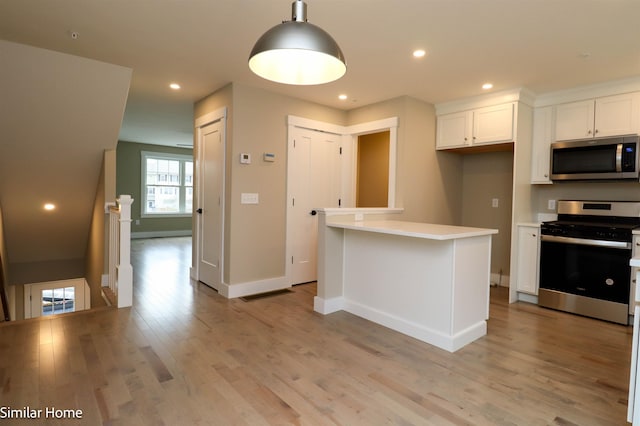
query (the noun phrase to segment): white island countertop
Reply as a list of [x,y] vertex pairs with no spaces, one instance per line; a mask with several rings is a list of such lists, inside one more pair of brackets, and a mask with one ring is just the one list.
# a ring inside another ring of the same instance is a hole
[[390,220],[372,220],[366,221],[328,222],[326,226],[354,230],[396,235],[435,240],[448,240],[473,237],[486,235],[497,234],[499,230],[491,229],[457,226]]

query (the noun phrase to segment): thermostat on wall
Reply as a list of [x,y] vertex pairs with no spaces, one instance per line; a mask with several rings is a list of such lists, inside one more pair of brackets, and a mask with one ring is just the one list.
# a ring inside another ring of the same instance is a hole
[[266,162],[274,162],[275,160],[275,154],[273,153],[264,153],[263,156],[263,160]]
[[251,155],[248,153],[241,153],[240,156],[240,163],[243,164],[251,164]]

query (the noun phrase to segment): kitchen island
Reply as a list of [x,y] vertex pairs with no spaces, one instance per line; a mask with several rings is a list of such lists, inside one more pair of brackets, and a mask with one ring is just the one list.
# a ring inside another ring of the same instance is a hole
[[318,247],[318,294],[314,300],[314,310],[323,314],[344,310],[446,350],[453,352],[486,334],[489,304],[491,237],[498,230],[387,220],[353,220],[365,218],[359,214],[341,214],[332,209],[320,209],[319,214]]

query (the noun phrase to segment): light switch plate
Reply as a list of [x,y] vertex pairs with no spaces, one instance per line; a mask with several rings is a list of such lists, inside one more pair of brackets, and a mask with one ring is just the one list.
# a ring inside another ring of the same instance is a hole
[[257,193],[241,193],[241,204],[258,204],[259,202],[259,194]]

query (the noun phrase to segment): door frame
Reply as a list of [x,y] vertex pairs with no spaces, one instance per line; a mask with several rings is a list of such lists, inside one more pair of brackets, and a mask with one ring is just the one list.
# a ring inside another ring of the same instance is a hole
[[[357,136],[389,130],[389,171],[388,208],[395,208],[396,192],[397,157],[398,117],[394,117],[348,126],[338,125],[300,117],[287,115],[287,158],[289,158],[289,150],[292,149],[294,129],[297,128],[334,134],[341,136],[342,157],[341,165],[342,169],[340,190],[342,202],[341,208],[353,208],[355,204],[357,154]],[[287,183],[285,241],[285,280],[291,286],[292,278],[292,269],[290,260],[293,250],[290,233],[290,223],[291,215],[290,211],[292,195],[289,183],[292,178],[291,167],[287,163]]]
[[202,216],[195,213],[195,209],[200,205],[200,201],[202,196],[200,183],[202,178],[201,160],[201,146],[203,134],[203,128],[218,121],[222,122],[222,132],[221,136],[223,145],[222,152],[222,193],[220,202],[221,218],[220,240],[221,242],[219,268],[220,274],[218,282],[222,285],[224,276],[225,253],[224,249],[225,243],[225,225],[226,217],[225,212],[226,176],[227,162],[226,158],[227,154],[227,142],[226,138],[227,128],[227,108],[223,107],[195,119],[194,169],[194,190],[193,215],[192,256],[192,264],[190,270],[190,277],[195,280],[199,281],[200,276],[199,265],[201,241],[202,220]]

